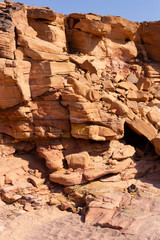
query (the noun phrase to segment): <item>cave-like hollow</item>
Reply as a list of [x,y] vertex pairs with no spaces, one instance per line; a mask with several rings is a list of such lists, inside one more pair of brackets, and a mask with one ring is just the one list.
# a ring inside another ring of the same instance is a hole
[[149,154],[156,155],[154,147],[152,144],[145,136],[141,135],[138,134],[131,129],[127,123],[125,123],[124,128],[124,137],[123,139],[127,145],[131,145],[132,146],[136,149],[140,149],[145,154]]

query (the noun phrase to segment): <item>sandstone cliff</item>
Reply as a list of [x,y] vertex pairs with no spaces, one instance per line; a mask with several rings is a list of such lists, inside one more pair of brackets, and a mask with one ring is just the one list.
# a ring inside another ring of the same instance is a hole
[[[28,178],[29,168],[17,158],[13,161],[9,156],[6,167],[3,159],[7,156],[33,151],[37,159],[45,159],[45,163],[48,170],[50,181],[68,186],[86,183],[104,176],[111,176],[113,181],[122,181],[132,179],[139,176],[143,176],[148,171],[153,171],[157,163],[149,161],[157,158],[153,150],[148,151],[146,144],[151,143],[150,147],[154,146],[156,154],[160,155],[160,54],[160,38],[158,34],[160,30],[160,22],[151,22],[135,23],[119,17],[107,16],[101,16],[94,14],[82,14],[74,13],[67,16],[56,13],[48,7],[38,8],[33,6],[29,7],[20,3],[6,1],[5,3],[0,3],[0,122],[0,160],[5,167],[1,170],[0,181],[1,188],[7,184],[16,185],[20,179]],[[30,179],[34,186],[40,186],[45,180],[36,172]],[[67,188],[65,193],[69,194],[73,190]],[[6,195],[2,193],[2,198],[6,200]],[[17,165],[22,167],[19,172]],[[108,181],[105,177],[101,181]]]
[[[140,135],[145,136],[155,147],[156,152],[160,155],[160,136],[159,132],[160,124],[160,114],[159,107],[160,103],[159,86],[160,79],[159,56],[160,42],[157,33],[160,29],[160,22],[153,22],[135,23],[119,17],[106,16],[102,17],[94,14],[71,14],[67,16],[55,13],[49,8],[28,7],[19,3],[8,2],[1,3],[0,34],[1,38],[0,47],[0,72],[1,76],[0,91],[0,140],[2,145],[10,145],[16,150],[30,150],[35,147],[40,156],[46,160],[46,165],[54,174],[49,177],[53,181],[65,184],[75,184],[94,179],[107,173],[120,171],[110,169],[107,163],[110,158],[117,159],[114,155],[113,148],[109,154],[109,140],[121,140],[124,136],[124,124]],[[67,180],[69,174],[65,176],[65,170],[54,172],[67,167],[73,169],[71,180]],[[130,165],[130,158],[135,152],[129,149],[127,155],[120,159],[126,159]],[[96,157],[100,157],[98,165],[100,169],[99,175],[94,163]],[[81,155],[80,161],[77,153]]]

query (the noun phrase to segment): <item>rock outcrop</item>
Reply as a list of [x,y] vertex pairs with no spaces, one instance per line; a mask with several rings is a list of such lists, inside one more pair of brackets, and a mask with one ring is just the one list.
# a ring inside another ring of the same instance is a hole
[[[159,66],[157,54],[159,41],[156,36],[159,22],[143,23],[135,23],[119,17],[106,16],[102,17],[94,14],[71,14],[67,16],[55,13],[49,8],[28,7],[19,3],[7,2],[1,5],[1,31],[2,39],[0,57],[1,65],[0,104],[1,114],[0,121],[1,143],[4,144],[3,139],[9,144],[16,149],[14,142],[30,142],[35,145],[40,156],[46,159],[46,165],[52,172],[50,179],[56,182],[56,176],[64,174],[64,178],[70,178],[70,174],[75,174],[77,168],[81,168],[82,179],[87,181],[94,177],[87,177],[89,172],[100,171],[102,175],[116,172],[111,170],[107,162],[111,160],[120,160],[126,159],[127,152],[136,153],[131,147],[124,146],[115,153],[109,155],[108,141],[124,139],[124,125],[126,124],[138,134],[146,137],[155,147],[155,151],[159,154],[160,150],[159,143],[159,97],[158,93],[159,85]],[[79,154],[79,160],[70,160],[68,154]],[[88,157],[80,157],[84,150],[91,159],[87,165]],[[101,159],[96,168],[93,155]],[[66,166],[74,170],[65,175]],[[95,145],[99,142],[104,142],[99,150]],[[76,161],[84,162],[77,165]],[[97,179],[100,174],[94,175]],[[121,155],[118,159],[115,155]],[[130,153],[128,157],[133,157]]]
[[[68,186],[86,183],[101,178],[105,181],[105,178],[110,176],[121,181],[132,179],[139,176],[143,176],[149,171],[154,171],[156,163],[149,160],[158,158],[156,154],[160,155],[160,58],[159,54],[160,46],[160,41],[158,33],[160,29],[160,22],[151,22],[135,23],[120,17],[106,16],[101,16],[94,14],[82,14],[74,13],[67,16],[56,13],[48,7],[39,8],[34,6],[29,7],[20,3],[6,1],[0,4],[0,109],[0,156],[3,157],[15,154],[34,151],[45,161],[50,181]],[[0,174],[0,184],[2,188],[7,184],[15,185],[14,177],[8,169]],[[118,207],[120,203],[127,200],[120,193],[118,201],[110,211],[110,215],[114,214],[113,208]],[[29,181],[36,187],[44,183],[43,178],[37,182],[34,175]],[[89,201],[88,206],[92,206],[86,218],[90,218],[93,206]],[[3,190],[2,199],[6,198]],[[148,153],[147,147],[153,149]],[[102,220],[99,225],[105,225]],[[107,222],[107,227],[113,223]],[[99,205],[95,205],[97,209]]]

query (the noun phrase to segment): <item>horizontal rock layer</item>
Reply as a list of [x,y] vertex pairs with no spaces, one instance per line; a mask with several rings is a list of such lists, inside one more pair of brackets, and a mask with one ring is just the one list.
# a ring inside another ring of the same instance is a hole
[[38,8],[8,1],[0,5],[0,33],[1,39],[0,48],[0,141],[3,150],[9,146],[13,151],[29,151],[35,147],[39,155],[46,160],[46,165],[50,171],[50,180],[64,185],[72,185],[88,182],[108,174],[121,174],[121,178],[125,179],[137,174],[134,168],[134,156],[140,152],[124,142],[123,138],[125,133],[123,126],[127,126],[133,131],[149,140],[154,145],[156,153],[160,155],[160,92],[160,67],[159,60],[160,40],[158,35],[160,22],[140,23],[131,22],[120,17],[106,16],[101,16],[94,14],[71,14],[67,16],[55,13],[47,7]]

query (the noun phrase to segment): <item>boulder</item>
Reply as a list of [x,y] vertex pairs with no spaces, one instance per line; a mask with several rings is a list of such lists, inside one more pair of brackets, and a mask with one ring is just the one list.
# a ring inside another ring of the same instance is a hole
[[122,138],[121,137],[123,133],[123,129],[122,132],[119,132],[119,136],[118,134],[117,136],[116,129],[112,130],[112,129],[108,127],[104,127],[96,125],[92,125],[88,126],[83,124],[73,124],[71,125],[72,129],[71,132],[72,136],[76,138],[91,139],[97,141],[104,141],[109,140]]
[[46,164],[47,168],[51,170],[51,171],[55,171],[60,169],[63,168],[63,161],[64,157],[62,152],[60,150],[56,149],[52,149],[52,146],[48,144],[48,146],[43,145],[39,145],[37,146],[37,150],[39,155],[46,160]]
[[134,38],[139,26],[139,24],[128,20],[124,18],[117,16],[113,16],[107,15],[102,18],[102,22],[106,24],[110,24],[112,27],[111,38],[121,40],[125,40],[127,38],[128,40],[132,40]]
[[[94,35],[101,36],[105,36],[110,34],[111,32],[111,25],[109,24],[104,24],[103,22],[90,20],[91,19],[80,19],[80,20],[74,27],[75,29],[79,29],[84,32],[90,33]],[[70,16],[72,16],[71,14]]]
[[40,39],[35,37],[21,36],[18,39],[18,44],[24,48],[24,50],[25,54],[34,60],[42,60],[59,61],[63,61],[67,60],[68,57],[65,55],[61,54],[61,52],[58,47],[51,43]]
[[[134,84],[138,83],[138,77],[137,79],[136,75],[131,72],[127,78],[127,81]],[[131,89],[134,90],[136,89]],[[133,86],[133,85],[132,84],[132,86]]]
[[33,6],[31,6],[27,8],[27,16],[28,18],[39,19],[54,20],[55,20],[55,16],[54,11],[47,7],[38,7],[40,8]]
[[85,180],[90,181],[92,181],[106,175],[113,174],[121,173],[123,171],[128,168],[131,163],[133,162],[131,158],[128,158],[120,162],[114,166],[103,166],[100,168],[99,166],[88,168],[87,167],[84,171],[84,176]]
[[65,157],[67,161],[68,167],[74,169],[78,168],[82,168],[82,169],[87,167],[89,165],[90,161],[90,157],[88,153],[89,152],[79,152],[81,153],[67,155],[66,157]]
[[148,101],[150,96],[149,95],[149,94],[143,91],[138,90],[140,91],[130,91],[132,90],[128,91],[127,98],[130,100],[141,102],[143,102]]
[[95,90],[90,88],[90,87],[84,84],[83,84],[79,81],[72,78],[69,78],[68,81],[69,84],[71,84],[76,94],[82,95],[85,98],[90,101],[95,102],[93,101],[98,101],[100,97],[99,93],[97,93],[99,92]]
[[73,171],[71,170],[62,169],[62,170],[57,171],[51,174],[50,175],[49,177],[50,181],[61,184],[66,186],[70,186],[84,183],[85,182],[83,178],[83,177],[82,173],[83,174],[82,170]]
[[138,90],[136,86],[137,85],[135,85],[131,82],[129,80],[127,81],[122,81],[119,83],[118,84],[119,87],[126,90],[130,90],[137,91]]
[[158,123],[160,120],[160,111],[159,107],[155,106],[147,113],[148,120],[149,119],[152,124]]
[[129,145],[120,145],[122,146],[117,146],[119,147],[115,149],[113,153],[112,158],[117,160],[121,160],[131,157],[135,154],[136,151],[135,151],[134,147],[133,147]]

